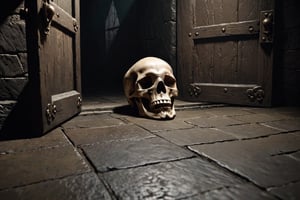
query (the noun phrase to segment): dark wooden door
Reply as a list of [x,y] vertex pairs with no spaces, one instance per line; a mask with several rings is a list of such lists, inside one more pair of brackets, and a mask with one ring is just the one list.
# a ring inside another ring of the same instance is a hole
[[178,73],[177,73],[181,96],[187,100],[200,101],[217,102],[258,106],[270,106],[272,98],[272,72],[273,58],[274,0],[228,0],[224,1],[218,0],[178,0],[178,25]]
[[80,47],[79,9],[79,0],[29,0],[25,2],[28,10],[27,21],[27,30],[29,65],[29,79],[34,89],[34,94],[32,100],[35,102],[32,109],[36,111],[33,117],[35,124],[35,130],[39,134],[44,133],[60,124],[80,112],[81,106]]

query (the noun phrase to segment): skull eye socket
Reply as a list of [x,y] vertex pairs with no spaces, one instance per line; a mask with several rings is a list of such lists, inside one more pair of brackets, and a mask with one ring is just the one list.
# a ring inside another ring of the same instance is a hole
[[171,76],[166,75],[164,79],[164,82],[166,86],[170,87],[174,87],[176,82],[176,80]]
[[142,89],[146,89],[151,87],[153,84],[152,78],[149,76],[147,76],[138,81],[138,83]]

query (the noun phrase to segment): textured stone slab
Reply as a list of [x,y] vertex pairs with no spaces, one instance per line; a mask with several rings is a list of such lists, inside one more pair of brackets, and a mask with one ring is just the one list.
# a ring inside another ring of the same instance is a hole
[[278,186],[300,180],[300,162],[290,157],[289,156],[289,152],[293,152],[299,150],[300,146],[300,141],[298,136],[291,134],[282,134],[259,139],[236,141],[204,145],[191,146],[190,149],[195,151],[202,155],[214,160],[221,165],[243,176],[264,187]]
[[300,118],[297,118],[293,119],[284,120],[272,122],[263,123],[265,124],[272,127],[280,129],[286,131],[299,131],[300,129]]
[[48,149],[61,146],[71,145],[63,134],[62,130],[59,128],[50,132],[43,136],[38,138],[26,139],[15,140],[7,141],[0,141],[0,154],[5,154],[15,152],[34,151],[32,150]]
[[6,118],[9,114],[15,105],[16,105],[17,101],[7,101],[3,100],[5,101],[0,101],[0,118]]
[[99,115],[92,115],[82,116],[78,116],[62,125],[64,129],[79,128],[94,128],[109,127],[123,125],[125,124],[122,120],[114,118],[113,118],[108,114],[101,114]]
[[214,116],[235,116],[246,115],[251,114],[247,108],[243,107],[219,107],[221,108],[217,108],[207,109],[206,112]]
[[250,184],[243,184],[239,185],[236,185],[228,187],[224,187],[213,190],[209,190],[209,191],[186,198],[183,199],[186,200],[209,200],[214,199],[218,200],[219,199],[230,200],[235,199],[239,199],[264,200],[273,200],[278,199],[271,195]]
[[174,130],[190,128],[195,127],[192,125],[187,123],[181,118],[176,118],[172,120],[156,120],[143,118],[133,117],[129,117],[128,120],[129,121],[133,123],[143,127],[148,130],[154,133],[155,132],[170,130]]
[[279,112],[280,113],[285,115],[289,117],[298,118],[300,118],[300,108],[299,106],[297,107],[284,107],[274,108],[274,110]]
[[227,171],[213,165],[207,161],[196,158],[190,159],[172,162],[162,163],[154,165],[115,171],[104,173],[103,177],[110,186],[119,199],[178,199],[199,194],[199,193],[221,188],[234,186],[243,183],[242,181]]
[[300,182],[296,182],[298,183],[290,183],[290,184],[279,187],[277,187],[269,189],[270,193],[272,193],[282,199],[300,199]]
[[278,114],[286,116],[286,118],[296,117],[300,117],[300,107],[275,107],[271,108],[251,108],[250,112],[251,111],[253,113],[259,113],[263,114],[274,115]]
[[154,135],[153,135],[147,131],[137,126],[132,124],[127,124],[129,125],[124,125],[111,127],[101,128],[92,128],[94,129],[89,128],[73,129],[68,129],[67,128],[66,133],[71,140],[76,144],[74,145],[92,144],[102,142],[108,142],[116,140],[133,140],[145,138],[150,137],[154,137]]
[[106,143],[101,143],[89,146],[84,146],[82,147],[89,159],[96,167],[98,171],[102,172],[107,171],[113,169],[118,169],[139,166],[147,164],[184,158],[193,156],[194,154],[191,152],[168,142],[160,138],[156,137],[155,138],[151,138],[139,140],[130,140],[114,141]]
[[259,114],[252,114],[240,116],[234,116],[233,118],[244,122],[251,123],[260,123],[265,122],[276,121],[281,120],[287,118],[287,116],[282,114],[277,113],[267,114],[261,113],[257,113]]
[[27,50],[26,43],[26,39],[25,22],[24,20],[20,20],[20,15],[11,15],[13,16],[9,16],[5,22],[1,24],[1,28],[0,47],[0,53],[11,52],[24,52]]
[[4,191],[0,192],[1,198],[6,199],[21,199],[25,200],[40,199],[40,200],[45,199],[76,199],[80,200],[80,199],[84,200],[105,199],[111,199],[111,198],[105,187],[102,183],[98,178],[96,174],[88,173],[89,174],[84,174],[51,181],[44,182],[14,189]]
[[24,73],[24,71],[21,63],[20,60],[17,55],[1,54],[0,55],[0,76],[3,77],[14,77],[19,75],[23,75]]
[[206,109],[190,109],[186,110],[176,111],[176,118],[179,119],[187,119],[203,117],[212,117],[213,115],[208,113]]
[[223,141],[232,140],[236,139],[236,138],[230,135],[216,129],[208,128],[191,128],[193,129],[176,130],[170,131],[166,131],[158,132],[157,135],[161,136],[175,144],[183,146],[187,145],[200,144],[211,143]]
[[59,178],[71,175],[90,171],[90,170],[86,163],[78,153],[71,147],[60,147],[56,148],[38,151],[24,152],[13,154],[1,155],[0,158],[0,189],[13,187],[25,185],[47,180],[52,179]]
[[27,78],[22,77],[20,78],[0,78],[0,92],[1,90],[0,96],[0,100],[17,100],[19,96],[26,84],[27,84],[28,80]]
[[203,117],[191,119],[188,119],[187,122],[191,124],[196,125],[203,128],[211,128],[222,127],[226,126],[233,125],[243,124],[243,122],[233,119],[229,117],[219,116],[215,116],[213,117],[208,117],[210,118]]
[[28,63],[27,59],[28,59],[27,53],[23,53],[19,52],[18,55],[19,58],[22,65],[22,68],[24,73],[28,73]]
[[240,139],[253,138],[257,137],[266,136],[274,134],[280,133],[280,130],[276,129],[275,129],[258,124],[241,124],[243,125],[230,126],[218,128],[221,130],[230,134],[231,134],[235,137]]
[[300,161],[300,150],[294,153],[291,153],[290,156],[295,159],[299,161]]

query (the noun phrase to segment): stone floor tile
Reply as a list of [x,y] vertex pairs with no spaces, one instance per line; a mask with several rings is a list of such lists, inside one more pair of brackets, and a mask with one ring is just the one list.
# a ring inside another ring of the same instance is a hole
[[270,122],[263,123],[266,125],[286,131],[300,131],[300,118],[296,118],[294,119],[290,119],[278,121]]
[[195,125],[202,128],[215,128],[227,126],[242,124],[244,124],[244,122],[239,121],[235,119],[230,118],[230,117],[219,116],[215,116],[213,117],[208,117],[210,118],[204,117],[203,117],[191,119],[186,120],[186,122],[190,124]]
[[300,107],[277,107],[279,108],[274,108],[274,110],[279,112],[280,113],[292,118],[300,118]]
[[119,199],[180,199],[189,196],[195,195],[203,192],[220,188],[234,186],[243,183],[240,179],[234,176],[230,173],[220,168],[213,165],[208,161],[197,158],[187,159],[179,161],[163,163],[141,167],[114,171],[103,174],[103,178],[110,186]]
[[249,111],[253,113],[258,113],[271,115],[278,114],[286,116],[286,118],[291,118],[300,117],[300,107],[273,107],[271,108],[250,108],[250,110]]
[[300,146],[299,139],[291,134],[283,134],[281,135],[277,135],[264,138],[248,140],[236,141],[212,144],[191,146],[190,149],[200,154],[213,160],[223,166],[247,178],[255,183],[264,187],[268,187],[286,184],[295,181],[300,181],[300,162],[290,157],[289,156],[288,152],[292,151],[299,150]]
[[251,114],[247,108],[243,107],[219,107],[221,108],[216,108],[206,109],[206,112],[214,116],[235,116],[246,115]]
[[17,199],[28,200],[32,200],[55,199],[63,199],[82,200],[107,199],[112,199],[110,195],[103,184],[99,179],[97,175],[92,173],[85,174],[59,179],[43,182],[26,186],[8,190],[0,191],[0,197],[3,199],[8,199],[12,200]]
[[78,116],[67,122],[62,125],[63,129],[82,128],[96,128],[107,127],[123,125],[125,124],[122,120],[111,117],[110,114],[106,114],[93,115],[83,116]]
[[237,199],[237,200],[241,199],[262,200],[273,200],[278,199],[268,193],[258,188],[251,184],[247,183],[246,184],[236,185],[228,187],[224,187],[213,190],[209,190],[209,191],[186,198],[181,199],[184,200],[200,200],[198,199],[205,200],[209,200],[214,199],[219,200],[217,199],[230,200]]
[[252,114],[240,116],[233,116],[232,118],[248,123],[258,123],[267,122],[276,121],[284,119],[286,119],[286,115],[284,115],[276,113],[270,114],[259,113],[257,114]]
[[200,117],[205,117],[205,118],[214,116],[206,111],[208,109],[187,109],[189,110],[185,110],[177,111],[176,114],[176,118],[179,119],[188,119]]
[[300,161],[300,150],[296,152],[290,154],[289,156],[299,161]]
[[158,135],[162,137],[171,142],[181,146],[197,144],[201,144],[218,142],[237,139],[236,138],[228,134],[213,128],[194,128],[190,129],[178,130],[168,131],[164,131],[156,133]]
[[294,199],[295,200],[300,199],[300,182],[295,182],[297,183],[292,183],[279,187],[275,187],[268,190],[269,191],[280,198],[281,199],[285,199],[290,200]]
[[275,129],[258,124],[244,124],[240,125],[229,126],[218,128],[221,130],[227,133],[231,134],[235,137],[240,139],[253,138],[257,137],[266,136],[274,134],[280,133],[280,130],[276,129]]
[[89,146],[82,146],[85,153],[89,159],[97,169],[98,171],[102,172],[107,171],[113,169],[118,169],[139,166],[147,164],[179,159],[190,157],[195,155],[189,151],[168,142],[160,138],[156,137],[155,138],[151,138],[139,140],[131,140],[115,141],[97,144]]
[[67,128],[66,133],[70,139],[76,146],[81,145],[88,144],[92,144],[102,142],[107,142],[117,140],[134,140],[152,137],[154,137],[154,135],[144,129],[132,124],[128,124],[126,125],[116,126],[112,127],[100,128],[88,128],[72,129],[68,129]]
[[135,117],[126,118],[128,119],[128,122],[129,121],[146,129],[154,133],[156,132],[169,130],[173,130],[190,128],[194,127],[193,125],[186,123],[183,119],[175,117],[175,119],[171,120],[158,120],[150,119]]
[[90,171],[89,167],[80,155],[71,147],[67,146],[68,147],[62,147],[37,151],[27,152],[14,153],[0,156],[0,189],[25,185],[38,182],[62,177],[71,175]]
[[70,145],[69,141],[67,139],[60,128],[58,128],[42,136],[37,138],[25,139],[16,140],[0,141],[0,154],[4,154],[8,153],[24,151],[31,151],[40,149],[57,147],[62,146]]

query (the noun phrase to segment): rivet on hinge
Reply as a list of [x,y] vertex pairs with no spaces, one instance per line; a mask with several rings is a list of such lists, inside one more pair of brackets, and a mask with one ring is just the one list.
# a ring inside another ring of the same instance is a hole
[[249,99],[249,100],[253,102],[256,101],[260,103],[262,103],[264,99],[265,95],[265,93],[261,86],[257,86],[250,89],[246,89],[248,90],[246,92]]
[[77,100],[77,106],[79,109],[82,105],[82,98],[79,96]]
[[191,85],[190,84],[189,93],[190,96],[198,97],[201,93],[202,91],[200,87],[199,86]]
[[77,23],[76,19],[73,19],[73,23],[74,31],[77,32],[79,28],[78,24]]
[[46,117],[49,124],[54,120],[57,112],[57,108],[55,104],[49,103],[48,102],[46,109]]

